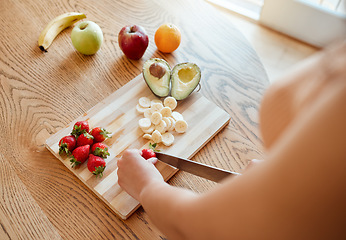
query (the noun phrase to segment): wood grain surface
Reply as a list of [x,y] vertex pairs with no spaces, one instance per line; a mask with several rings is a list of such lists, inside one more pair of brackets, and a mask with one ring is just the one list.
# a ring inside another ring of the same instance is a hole
[[[0,6],[0,91],[0,126],[1,134],[0,149],[1,155],[0,184],[0,239],[161,239],[165,238],[150,221],[144,210],[140,208],[129,218],[125,221],[120,218],[73,174],[66,170],[66,166],[45,148],[46,139],[64,128],[75,119],[80,116],[141,73],[143,62],[152,57],[164,58],[172,66],[177,63],[187,61],[194,62],[201,68],[202,74],[200,94],[228,113],[232,117],[230,123],[193,157],[193,160],[233,171],[241,171],[251,158],[263,158],[262,145],[258,129],[258,110],[262,95],[268,84],[267,76],[256,53],[247,41],[233,25],[210,5],[201,0],[177,0],[173,1],[143,0],[114,1],[110,0],[87,1],[77,0],[68,1],[2,0]],[[37,45],[38,36],[48,22],[56,16],[69,11],[85,12],[87,19],[98,23],[104,34],[104,42],[99,52],[92,56],[84,56],[75,51],[70,40],[71,28],[65,30],[55,40],[46,53],[41,52]],[[141,60],[131,61],[124,56],[118,46],[118,33],[123,26],[129,24],[140,24],[146,29],[149,36],[149,47]],[[171,22],[179,26],[182,33],[182,41],[180,46],[173,54],[163,54],[157,51],[153,37],[156,29],[164,22]],[[169,182],[172,185],[190,189],[196,192],[203,192],[213,187],[214,183],[179,171]]]

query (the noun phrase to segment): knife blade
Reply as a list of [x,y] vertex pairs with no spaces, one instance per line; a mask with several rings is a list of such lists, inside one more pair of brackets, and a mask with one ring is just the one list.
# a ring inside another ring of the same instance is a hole
[[234,172],[229,171],[212,166],[197,162],[187,159],[178,157],[171,155],[159,152],[156,152],[156,157],[161,161],[168,164],[181,170],[192,174],[198,176],[215,182],[219,182],[225,178],[232,175],[236,176],[241,174]]

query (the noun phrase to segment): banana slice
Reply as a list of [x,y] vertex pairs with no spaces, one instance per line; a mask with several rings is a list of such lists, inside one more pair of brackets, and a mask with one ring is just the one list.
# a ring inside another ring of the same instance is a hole
[[166,125],[166,131],[169,131],[172,126],[172,122],[170,121],[168,117],[163,117],[163,119],[161,120],[165,121]]
[[144,110],[144,116],[145,118],[149,118],[150,120],[152,113],[152,112],[151,108],[146,108],[148,109]]
[[150,120],[153,124],[157,125],[161,122],[162,118],[162,116],[160,112],[153,112],[151,116]]
[[86,18],[86,15],[82,13],[74,12],[68,12],[58,16],[50,21],[42,31],[38,39],[38,45],[41,50],[47,52],[47,48],[51,45],[53,41],[59,33],[65,29],[65,28],[69,27],[78,21],[84,18]]
[[162,101],[159,99],[155,99],[151,100],[151,108],[153,104],[157,103],[161,103],[162,105]]
[[172,112],[172,116],[176,121],[180,120],[184,120],[184,117],[182,116],[183,115],[178,112],[174,111]]
[[156,126],[152,125],[147,129],[143,129],[141,128],[142,131],[147,134],[152,134],[155,129],[155,127]]
[[152,140],[152,136],[149,134],[145,133],[143,136],[144,139]]
[[181,133],[187,132],[186,131],[188,127],[188,125],[186,121],[184,120],[177,120],[175,123],[175,128],[176,132]]
[[175,129],[175,122],[176,122],[174,118],[170,117],[168,117],[168,119],[171,123],[171,125],[169,129],[167,130],[172,131]]
[[163,104],[161,103],[153,103],[151,106],[152,113],[153,112],[160,112],[163,107]]
[[138,123],[140,128],[143,130],[143,129],[146,130],[144,129],[149,129],[151,125],[151,123],[150,119],[146,118],[141,118]]
[[172,145],[174,141],[174,137],[173,134],[172,134],[168,132],[167,132],[163,134],[162,135],[162,143],[166,146],[170,146]]
[[157,130],[162,134],[166,132],[166,129],[167,125],[165,121],[163,120],[161,120],[160,123],[155,126],[156,131]]
[[171,97],[166,97],[164,100],[164,106],[167,107],[168,107],[172,110],[174,110],[177,106],[177,102],[175,98]]
[[137,112],[141,114],[142,114],[146,111],[144,110],[148,110],[148,108],[145,108],[143,107],[139,104],[137,104],[136,107]]
[[138,102],[138,104],[144,108],[148,108],[151,107],[151,100],[149,98],[145,97],[141,97]]
[[160,111],[160,112],[162,115],[162,117],[170,117],[172,115],[172,111],[171,108],[167,107],[163,107]]
[[162,137],[161,133],[157,130],[155,130],[152,134],[152,140],[154,143],[158,143],[162,142]]

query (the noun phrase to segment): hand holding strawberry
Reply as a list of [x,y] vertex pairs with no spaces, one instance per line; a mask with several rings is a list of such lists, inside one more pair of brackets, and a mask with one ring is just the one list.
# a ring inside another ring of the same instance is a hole
[[140,153],[142,152],[137,149],[128,149],[123,152],[123,156],[119,159],[117,164],[118,168],[117,175],[118,173],[118,183],[122,189],[123,189],[133,197],[138,200],[141,192],[145,187],[147,185],[155,184],[158,182],[163,182],[163,178],[161,174],[154,164],[155,164],[157,160],[156,158],[152,158],[149,160],[144,160]]

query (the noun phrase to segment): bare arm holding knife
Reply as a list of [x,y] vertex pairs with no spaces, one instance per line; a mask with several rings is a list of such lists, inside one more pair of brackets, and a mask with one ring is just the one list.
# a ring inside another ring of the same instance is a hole
[[197,194],[187,190],[171,186],[164,182],[160,174],[154,165],[155,159],[146,162],[136,150],[127,150],[118,163],[119,185],[141,203],[156,226],[170,239],[341,239],[346,238],[345,222],[346,210],[346,58],[346,41],[335,47],[328,49],[306,61],[292,72],[269,88],[263,99],[260,111],[260,124],[267,157],[265,161],[246,170],[242,176],[227,179],[208,192],[201,194]]

